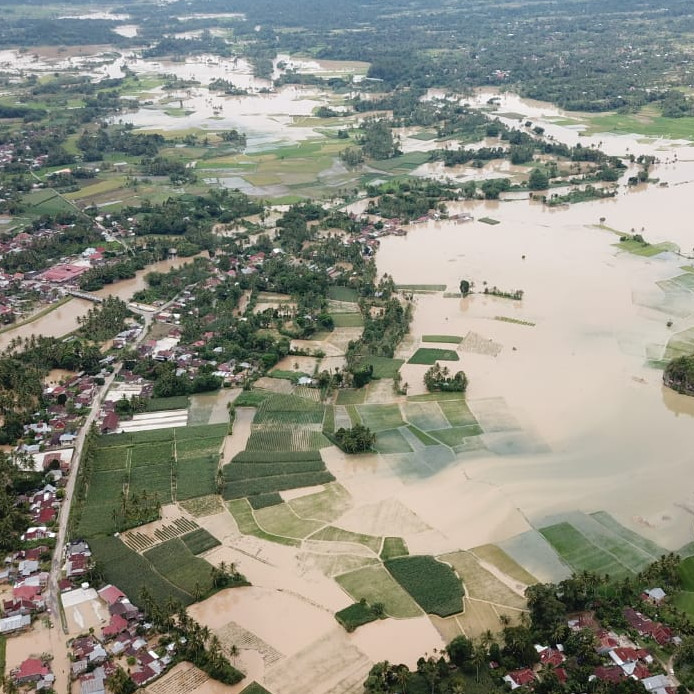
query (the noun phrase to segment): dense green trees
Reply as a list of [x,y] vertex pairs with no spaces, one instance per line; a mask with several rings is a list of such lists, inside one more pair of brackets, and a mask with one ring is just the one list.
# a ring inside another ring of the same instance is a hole
[[437,391],[452,392],[465,392],[467,385],[467,377],[463,371],[458,371],[452,377],[447,366],[442,367],[437,363],[427,370],[424,376],[424,382],[428,391],[433,392]]
[[663,378],[665,385],[682,393],[690,394],[694,394],[694,355],[678,357],[669,362],[664,371]]
[[529,176],[528,187],[531,190],[546,190],[549,186],[549,178],[546,172],[538,168],[534,168]]
[[349,429],[341,428],[335,432],[335,439],[340,448],[347,453],[353,454],[366,452],[372,449],[376,437],[369,428],[358,424]]
[[98,342],[110,339],[126,328],[126,320],[131,314],[125,302],[115,296],[107,296],[103,302],[93,307],[83,316],[78,317],[79,333],[87,339]]

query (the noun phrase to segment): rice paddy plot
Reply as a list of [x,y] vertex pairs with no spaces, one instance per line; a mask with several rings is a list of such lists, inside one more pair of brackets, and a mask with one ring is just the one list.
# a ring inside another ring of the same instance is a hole
[[459,399],[443,399],[439,400],[438,405],[450,426],[455,427],[463,427],[477,425],[478,421],[472,413],[465,400],[461,398]]
[[406,483],[428,478],[458,461],[449,447],[438,445],[436,446],[429,446],[413,453],[389,456],[388,463],[401,480]]
[[403,406],[404,415],[407,421],[415,426],[419,429],[427,432],[437,429],[443,429],[449,427],[450,425],[441,408],[437,402],[408,402]]
[[235,645],[237,650],[252,650],[258,652],[262,658],[266,667],[278,662],[285,656],[282,653],[260,638],[240,625],[232,621],[215,631],[224,649],[229,653]]
[[686,591],[679,591],[671,599],[673,605],[687,614],[690,620],[694,619],[694,592]]
[[[345,407],[336,405],[333,411],[334,418],[333,421],[333,432],[341,428],[349,429],[353,424]],[[327,428],[324,424],[324,429],[328,429]]]
[[408,425],[405,429],[400,429],[401,433],[415,451],[421,450],[421,446],[436,446],[440,445],[439,442],[418,428],[412,425]]
[[287,503],[297,515],[302,518],[331,522],[338,518],[352,506],[351,496],[344,487],[336,482],[326,485],[322,491],[293,499]]
[[613,522],[611,528],[604,524],[600,523],[592,516],[577,512],[566,514],[562,514],[555,520],[568,522],[573,528],[581,533],[587,540],[601,549],[611,554],[622,564],[636,574],[667,552],[616,523],[608,514],[603,514]]
[[406,291],[418,293],[419,292],[441,292],[445,291],[447,285],[443,284],[396,284],[396,289],[399,291]]
[[320,431],[314,431],[304,428],[291,428],[287,427],[267,429],[259,429],[254,427],[246,445],[246,450],[251,451],[279,452],[286,451],[315,451],[331,444]]
[[504,574],[524,585],[532,585],[538,582],[536,578],[526,570],[499,547],[491,544],[487,544],[474,548],[470,550],[478,559],[495,567]]
[[540,532],[570,567],[576,572],[588,571],[600,575],[608,574],[613,578],[623,578],[635,574],[632,570],[619,560],[616,556],[593,543],[569,523],[564,522],[540,529]]
[[609,513],[601,511],[590,514],[590,518],[599,523],[629,543],[638,547],[648,554],[652,556],[654,561],[668,552],[665,549],[648,539],[626,528],[617,521],[609,514]]
[[464,443],[466,439],[483,434],[482,429],[477,425],[468,425],[470,426],[448,428],[429,432],[431,436],[445,445],[454,447]]
[[264,681],[270,690],[284,694],[352,694],[363,691],[363,684],[372,665],[371,661],[355,646],[349,640],[344,632],[319,639],[281,662],[266,670]]
[[464,602],[465,612],[456,618],[467,638],[474,639],[481,637],[488,631],[497,632],[501,627],[500,616],[503,614],[511,619],[510,625],[515,625],[518,620],[512,618],[515,616],[520,616],[521,613],[509,609],[500,611],[493,605],[488,603],[465,598]]
[[331,299],[344,302],[357,302],[359,298],[358,292],[354,289],[350,287],[338,286],[332,286],[328,288],[328,298]]
[[439,361],[459,361],[459,356],[455,350],[435,348],[419,348],[410,358],[407,363],[411,364],[432,365]]
[[663,358],[665,361],[669,361],[677,357],[691,355],[694,351],[694,328],[690,328],[675,334],[669,340]]
[[435,392],[431,393],[425,393],[407,397],[407,403],[432,402],[437,402],[453,400],[465,400],[465,394],[461,392]]
[[128,459],[128,451],[120,447],[112,448],[98,448],[95,457],[93,464],[93,469],[97,471],[120,470],[126,470]]
[[423,613],[416,603],[382,565],[365,567],[336,577],[338,584],[357,602],[364,598],[370,605],[379,602],[384,604],[386,613],[390,616],[396,618],[411,618],[419,616]]
[[278,424],[282,425],[309,424],[321,424],[324,416],[324,406],[310,400],[290,395],[275,394],[261,402],[254,418],[254,424]]
[[334,326],[337,328],[343,328],[362,327],[364,324],[361,313],[355,312],[342,312],[340,313],[334,312],[330,314],[333,320]]
[[292,546],[300,546],[300,541],[291,538],[273,535],[262,530],[258,525],[255,519],[253,510],[246,499],[236,499],[228,502],[228,508],[234,519],[241,533],[245,535],[250,535],[266,541]]
[[386,357],[369,356],[360,359],[359,366],[369,366],[373,367],[373,379],[389,379],[395,376],[405,361],[401,359],[394,359]]
[[518,422],[511,413],[504,398],[498,397],[493,398],[489,398],[467,401],[468,406],[471,412],[485,433],[507,431],[520,429]]
[[336,403],[338,405],[351,405],[363,403],[366,396],[366,389],[362,388],[363,389],[340,389],[337,394]]
[[469,597],[516,609],[524,609],[528,606],[525,598],[515,592],[490,572],[483,568],[472,552],[460,551],[440,556],[439,560],[451,565],[461,578],[465,587],[466,593]]
[[397,428],[404,425],[398,404],[376,404],[366,405],[356,406],[362,421],[373,432],[378,432]]
[[320,529],[324,524],[319,521],[308,520],[300,518],[287,504],[279,504],[256,510],[254,516],[259,527],[271,534],[299,539],[303,539]]
[[194,517],[198,518],[217,514],[225,510],[225,508],[219,496],[215,494],[179,501],[179,505],[186,511]]
[[381,559],[384,561],[397,557],[406,556],[409,554],[405,541],[400,537],[383,537],[383,543],[380,555]]
[[311,570],[317,570],[327,576],[332,578],[339,575],[355,571],[366,566],[372,566],[379,563],[375,557],[370,557],[352,554],[326,553],[319,548],[315,553],[311,544],[299,557],[300,564],[302,569]]
[[376,439],[374,447],[380,454],[392,454],[412,452],[412,448],[405,438],[397,428],[392,430],[381,431],[376,434]]
[[530,530],[496,544],[516,562],[541,582],[558,582],[570,576],[572,572],[568,565],[564,563],[557,553],[544,537],[537,530]]
[[488,433],[481,437],[479,437],[486,449],[498,455],[529,455],[549,452],[549,448],[545,442],[538,436],[524,431],[505,431],[501,432]]
[[132,448],[131,462],[132,468],[143,467],[159,464],[170,464],[174,458],[173,446],[171,442],[164,442],[160,443],[153,443],[137,446]]
[[326,542],[338,542],[358,544],[363,545],[377,555],[381,547],[381,538],[376,536],[360,533],[353,532],[336,526],[327,526],[312,534],[309,539],[315,542],[319,541]]

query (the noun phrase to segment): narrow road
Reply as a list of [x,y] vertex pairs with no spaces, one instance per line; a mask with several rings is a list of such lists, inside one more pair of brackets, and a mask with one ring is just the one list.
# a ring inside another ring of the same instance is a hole
[[[90,412],[85,421],[75,442],[72,464],[63,502],[60,511],[58,529],[55,548],[52,561],[47,593],[47,603],[54,619],[60,618],[63,631],[67,634],[68,628],[64,615],[60,607],[60,593],[58,585],[61,575],[65,545],[67,540],[67,528],[78,475],[82,452],[87,433],[98,415],[105,396],[118,374],[122,365],[118,364],[113,373],[106,378],[92,404]],[[144,317],[143,330],[133,344],[136,345],[144,339],[149,330],[154,315],[143,312],[137,312]]]

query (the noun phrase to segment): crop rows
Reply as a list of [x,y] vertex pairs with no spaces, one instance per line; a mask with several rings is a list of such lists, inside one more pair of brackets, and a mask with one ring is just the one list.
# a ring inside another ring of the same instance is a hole
[[254,427],[248,440],[246,450],[251,451],[277,452],[292,451],[305,451],[316,450],[330,444],[320,431],[313,431],[302,428],[286,428],[258,429]]
[[186,546],[190,550],[192,554],[197,555],[201,554],[221,544],[219,540],[203,528],[198,528],[182,536],[181,539]]
[[324,484],[334,481],[334,476],[326,470],[321,471],[290,474],[282,474],[271,476],[227,482],[223,492],[223,497],[228,500],[259,494]]
[[155,542],[150,536],[139,532],[130,532],[122,534],[123,541],[127,546],[136,551],[141,552],[151,547]]
[[450,567],[431,556],[407,556],[386,561],[385,566],[398,583],[409,593],[425,612],[438,615],[444,617],[461,612],[463,608],[462,598],[463,590],[461,582]]
[[233,460],[233,463],[257,463],[300,462],[312,460],[315,461],[322,461],[321,454],[317,451],[286,451],[264,452],[245,450],[236,455]]
[[145,552],[144,556],[161,575],[184,591],[199,598],[212,592],[211,565],[203,559],[196,557],[181,540],[176,538],[167,541]]
[[90,547],[95,559],[103,570],[105,581],[118,586],[136,605],[140,604],[142,591],[146,588],[157,603],[164,605],[170,597],[187,605],[193,602],[192,596],[187,592],[171,584],[155,571],[150,563],[142,556],[128,547],[116,537],[112,536],[91,538]]

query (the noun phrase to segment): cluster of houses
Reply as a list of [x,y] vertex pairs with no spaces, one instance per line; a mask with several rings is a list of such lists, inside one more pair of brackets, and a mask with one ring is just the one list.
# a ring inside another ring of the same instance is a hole
[[[99,390],[99,385],[96,379],[103,376],[95,375],[79,374],[71,377],[65,382],[59,385],[49,385],[44,388],[43,394],[47,404],[45,415],[24,427],[23,442],[16,451],[20,454],[33,455],[36,471],[42,470],[47,472],[52,469],[60,470],[63,475],[55,475],[56,481],[69,472],[69,461],[58,451],[73,445],[83,421],[83,414],[88,412]],[[52,450],[52,455],[35,456]]]
[[[647,649],[637,644],[627,636],[602,628],[591,613],[586,612],[577,615],[568,620],[570,631],[577,632],[587,629],[593,632],[595,639],[595,651],[605,662],[595,667],[589,679],[615,684],[627,679],[641,682],[645,691],[654,694],[675,694],[677,686],[669,676],[658,672],[659,668],[654,668],[655,659]],[[531,690],[545,672],[552,671],[563,685],[569,679],[568,662],[562,645],[558,644],[555,648],[542,645],[534,645],[540,659],[535,669],[525,668],[509,672],[503,679],[512,690],[523,688]],[[644,639],[651,639],[660,646],[681,644],[681,639],[667,626],[652,620],[630,606],[624,609],[624,618],[631,629]],[[641,598],[653,604],[659,604],[667,597],[661,588],[655,588],[644,592]]]
[[143,635],[152,629],[144,622],[142,614],[116,586],[108,585],[97,592],[98,598],[108,607],[109,621],[102,627],[98,636],[94,633],[86,634],[74,639],[70,645],[72,654],[71,663],[71,678],[78,682],[80,694],[106,694],[106,681],[117,667],[117,659],[127,658],[127,670],[135,685],[142,686],[162,673],[172,663],[174,646],[170,646],[162,651],[156,652],[151,643]]
[[[213,374],[223,380],[224,384],[233,385],[243,383],[255,369],[249,362],[238,363],[234,360],[223,362],[212,361],[198,357],[198,351],[204,348],[211,339],[215,337],[216,333],[210,331],[203,333],[201,339],[189,345],[179,344],[181,333],[179,327],[173,326],[166,337],[158,340],[146,340],[137,347],[138,357],[176,363],[177,375],[187,375],[193,379],[200,368],[210,364],[214,367]],[[211,351],[220,353],[224,351],[222,347],[216,347]]]
[[[103,626],[98,634],[92,630],[73,639],[69,645],[71,653],[70,664],[70,678],[77,684],[79,694],[107,694],[107,679],[117,668],[119,659],[127,659],[127,671],[135,686],[143,686],[164,672],[173,661],[175,645],[171,644],[163,649],[144,636],[151,631],[151,625],[145,623],[142,614],[116,586],[108,585],[96,592],[100,601],[108,608],[109,620]],[[27,659],[11,672],[10,676],[17,685],[29,685],[38,690],[51,688],[54,682],[50,661],[42,658],[33,657]],[[83,543],[75,543],[68,551],[68,563],[81,553],[89,554],[88,547]],[[72,584],[68,581],[68,588],[72,590]]]

